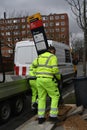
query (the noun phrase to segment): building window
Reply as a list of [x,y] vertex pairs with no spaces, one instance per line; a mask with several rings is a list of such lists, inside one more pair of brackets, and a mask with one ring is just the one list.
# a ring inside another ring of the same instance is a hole
[[61,30],[58,28],[56,28],[55,31],[58,32]]
[[12,20],[7,20],[7,23],[12,23]]
[[20,33],[18,32],[14,32],[14,35],[18,35]]
[[17,23],[17,20],[13,20],[13,23]]
[[61,28],[61,32],[64,32],[65,30],[65,28]]
[[63,15],[61,15],[61,19],[64,19],[66,17]]
[[20,23],[20,19],[17,19],[17,23]]
[[52,16],[50,16],[50,20],[54,20],[54,17]]
[[14,39],[15,43],[16,42],[19,40],[16,36]]
[[11,30],[11,31],[18,28],[15,28],[18,26],[14,25],[12,26],[8,26],[7,25],[6,30]]
[[43,22],[45,19],[45,17],[42,17]]
[[63,34],[62,33],[61,38],[65,38],[65,35]]
[[46,16],[44,16],[42,17],[43,21],[46,20],[48,20],[48,17]]
[[18,29],[18,25],[16,25],[15,24],[14,29]]
[[10,32],[6,32],[6,35],[10,35]]
[[47,31],[49,30],[45,29],[45,33],[49,32]]
[[56,22],[56,26],[59,26],[59,22]]
[[53,34],[54,30],[55,29],[50,29],[50,33],[51,31]]
[[59,16],[55,16],[55,19],[58,20],[59,18]]
[[45,27],[45,23],[43,23],[44,28]]
[[27,33],[24,31],[22,31],[23,36],[25,34]]
[[11,38],[7,38],[7,41],[10,42],[11,40]]
[[50,26],[54,26],[54,22],[50,22]]
[[[31,35],[31,31],[29,29],[27,32],[27,35]],[[24,33],[24,32],[23,31],[23,33]]]
[[2,36],[4,36],[4,33],[1,33]]
[[48,27],[48,23],[45,23],[45,27]]
[[4,30],[4,26],[3,26],[1,27],[0,28],[2,30]]
[[20,20],[23,22],[25,22],[25,19]]
[[6,26],[6,30],[11,30],[12,26]]
[[25,29],[25,25],[22,25],[22,29]]
[[51,40],[52,39],[54,38],[54,34],[50,34],[49,36]]
[[61,25],[64,26],[65,24],[64,20],[62,23],[61,21]]
[[30,26],[31,25],[27,24],[27,28],[30,28]]
[[6,51],[9,53],[10,54],[14,53],[13,52],[13,50],[10,49]]

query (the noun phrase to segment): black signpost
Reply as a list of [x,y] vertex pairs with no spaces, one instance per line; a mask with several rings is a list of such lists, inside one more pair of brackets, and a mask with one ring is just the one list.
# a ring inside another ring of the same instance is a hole
[[5,80],[5,74],[3,61],[1,50],[1,40],[0,42],[0,77],[1,75],[0,83],[4,82]]
[[35,45],[38,55],[44,52],[48,49],[48,44],[44,29],[42,19],[40,13],[35,14],[33,15],[28,17],[28,21],[30,25],[30,29],[32,34]]

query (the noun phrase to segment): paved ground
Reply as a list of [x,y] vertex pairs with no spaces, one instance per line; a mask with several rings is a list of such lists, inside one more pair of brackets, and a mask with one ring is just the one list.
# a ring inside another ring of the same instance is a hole
[[[58,121],[56,124],[54,124],[51,122],[46,121],[46,122],[40,125],[38,123],[37,119],[37,115],[32,118],[31,119],[27,121],[16,129],[14,130],[35,130],[33,129],[38,130],[87,130],[87,120],[84,120],[82,117],[83,114],[82,114],[84,110],[82,106],[78,107],[77,107],[74,105],[66,105],[68,106],[64,106],[59,109],[59,117],[62,121],[63,118],[64,120],[59,123]],[[46,118],[46,120],[48,116],[48,112]],[[86,114],[87,116],[87,112],[86,110]]]
[[[72,105],[68,104],[68,105],[63,106],[59,108],[59,113],[58,117],[60,118],[61,122],[56,122],[58,123],[54,124],[53,123],[48,121],[48,120],[44,123],[40,125],[38,124],[37,115],[34,116],[34,117],[27,121],[23,124],[14,130],[35,130],[33,129],[38,130],[87,130],[87,121],[86,121],[83,119],[82,118],[81,112],[82,114],[84,110],[82,106],[78,107],[75,106],[77,105]],[[49,115],[49,110],[46,114],[46,119],[47,119]]]

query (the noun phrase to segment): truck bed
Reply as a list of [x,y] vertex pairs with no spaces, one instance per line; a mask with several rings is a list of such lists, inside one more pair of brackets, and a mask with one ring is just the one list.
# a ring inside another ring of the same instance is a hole
[[19,77],[20,78],[15,77],[15,79],[13,76],[13,81],[10,80],[9,82],[1,83],[0,84],[0,100],[1,100],[8,97],[21,93],[28,91],[30,87],[29,86],[29,80],[27,79],[23,79]]

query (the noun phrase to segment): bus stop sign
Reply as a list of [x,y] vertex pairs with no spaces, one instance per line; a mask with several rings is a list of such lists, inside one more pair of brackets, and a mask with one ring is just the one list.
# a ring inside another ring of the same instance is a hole
[[48,49],[48,44],[44,29],[41,15],[39,14],[41,13],[36,13],[38,14],[35,14],[31,16],[27,17],[29,18],[27,19],[30,25],[30,29],[34,40],[35,45],[38,55],[44,52]]

